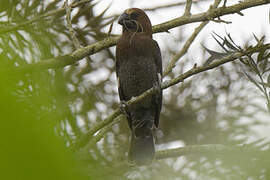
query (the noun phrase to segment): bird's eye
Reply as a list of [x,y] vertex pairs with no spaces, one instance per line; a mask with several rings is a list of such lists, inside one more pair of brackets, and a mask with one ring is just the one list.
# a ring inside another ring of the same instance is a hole
[[137,19],[139,15],[138,13],[134,12],[130,14],[130,18],[134,20],[138,20]]

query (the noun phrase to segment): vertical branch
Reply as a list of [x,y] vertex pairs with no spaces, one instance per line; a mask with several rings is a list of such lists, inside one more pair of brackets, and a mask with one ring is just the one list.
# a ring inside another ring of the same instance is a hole
[[186,2],[185,11],[183,16],[187,16],[191,15],[191,14],[190,10],[191,12],[192,0],[186,0]]
[[[66,11],[66,15],[67,27],[69,32],[71,36],[71,38],[73,42],[75,49],[78,49],[82,47],[79,42],[79,41],[76,36],[75,33],[75,32],[72,26],[71,19],[71,6],[74,4],[68,5],[68,0],[66,0],[64,4]],[[92,59],[88,56],[86,56],[87,61],[90,62],[91,60]],[[88,2],[90,0],[84,0],[84,2]],[[83,2],[82,0],[81,3]]]
[[226,7],[227,0],[224,0],[223,7]]
[[71,36],[73,43],[75,47],[75,49],[79,49],[80,48],[80,44],[77,38],[76,37],[74,29],[72,28],[71,17],[71,8],[68,4],[68,0],[66,0],[64,4],[65,6],[66,11],[66,15],[67,27]]

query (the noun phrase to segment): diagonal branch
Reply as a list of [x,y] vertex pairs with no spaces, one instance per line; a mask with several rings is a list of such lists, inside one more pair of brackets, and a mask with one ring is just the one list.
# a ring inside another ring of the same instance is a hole
[[[266,44],[262,45],[258,45],[254,47],[248,48],[247,50],[233,53],[227,56],[217,60],[210,64],[206,66],[201,66],[197,67],[196,64],[193,68],[186,72],[173,79],[163,82],[161,86],[162,89],[165,89],[169,87],[177,84],[194,75],[217,67],[221,65],[240,58],[247,55],[255,53],[261,51],[265,49],[270,49],[270,44]],[[101,122],[92,127],[84,136],[78,138],[74,145],[73,143],[70,148],[73,150],[75,150],[82,147],[86,145],[96,132],[100,131],[99,130],[113,122],[115,118],[119,116],[121,112],[119,108],[116,110]],[[129,105],[140,102],[141,101],[148,96],[154,93],[153,87],[139,96],[133,98],[126,103]]]
[[186,54],[189,48],[194,41],[194,40],[201,31],[209,22],[210,21],[204,21],[206,22],[202,22],[198,27],[197,26],[191,36],[188,38],[184,45],[182,49],[174,55],[170,61],[170,62],[164,71],[163,76],[165,76],[169,74],[175,66],[177,61]]
[[[216,18],[224,15],[237,13],[239,14],[241,10],[247,9],[253,7],[270,3],[270,0],[254,0],[252,1],[245,1],[235,5],[224,7],[216,8],[206,12],[188,16],[182,16],[178,18],[168,21],[164,23],[153,26],[153,32],[155,33],[162,32],[166,32],[170,29],[186,24],[197,22],[212,20]],[[25,70],[31,70],[31,68],[57,68],[62,67],[73,64],[87,56],[94,54],[102,50],[115,45],[119,37],[111,37],[81,48],[69,54],[45,60],[42,60],[36,63],[31,64],[21,68]]]
[[[204,21],[197,27],[195,29],[191,36],[189,37],[183,47],[179,52],[175,54],[170,62],[166,68],[163,74],[165,76],[170,73],[175,66],[176,62],[184,55],[185,55],[191,45],[194,41],[194,40],[205,26],[210,22],[208,21]],[[208,11],[209,11],[213,8],[217,8],[221,0],[215,0],[215,2],[209,7]],[[187,9],[189,7],[186,7],[186,11]],[[192,2],[186,1],[190,3]],[[191,8],[191,5],[190,6]],[[189,10],[190,12],[190,9]],[[186,15],[186,12],[185,13]]]

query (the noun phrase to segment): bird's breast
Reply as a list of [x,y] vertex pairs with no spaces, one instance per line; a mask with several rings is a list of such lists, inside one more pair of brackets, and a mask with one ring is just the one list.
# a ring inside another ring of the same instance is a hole
[[127,95],[129,99],[133,96],[137,96],[139,95],[148,89],[149,89],[154,86],[153,85],[156,79],[157,71],[154,61],[153,57],[138,56],[136,56],[125,59],[121,64],[120,67],[120,73],[119,77],[120,83],[125,95]]

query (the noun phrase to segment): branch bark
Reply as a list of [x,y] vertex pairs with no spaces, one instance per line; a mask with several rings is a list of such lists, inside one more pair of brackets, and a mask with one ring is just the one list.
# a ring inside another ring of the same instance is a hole
[[[251,1],[245,1],[235,5],[224,7],[216,8],[206,12],[193,15],[186,16],[182,16],[178,18],[153,26],[153,33],[164,32],[168,32],[168,30],[182,25],[197,22],[212,20],[215,18],[228,14],[241,13],[240,11],[245,9],[270,3],[270,0],[255,0]],[[34,68],[57,68],[62,67],[73,64],[87,56],[94,54],[104,49],[111,47],[115,45],[119,37],[111,37],[103,40],[81,48],[69,54],[45,60],[42,60],[36,63],[30,64],[26,66],[17,69],[24,70],[30,70]]]
[[186,0],[186,5],[185,9],[184,16],[188,16],[191,15],[191,12],[192,0]]
[[[171,86],[175,85],[196,74],[212,69],[229,62],[240,58],[247,55],[250,55],[257,52],[261,51],[265,49],[270,49],[270,44],[261,44],[263,45],[258,45],[254,47],[251,47],[246,50],[245,51],[232,53],[232,54],[217,60],[216,60],[212,63],[206,66],[201,66],[197,67],[195,63],[193,68],[186,72],[173,79],[163,82],[161,86],[162,89],[165,89]],[[71,145],[71,150],[75,150],[80,148],[86,145],[96,132],[100,131],[99,130],[113,122],[115,118],[119,116],[121,113],[120,109],[118,108],[106,118],[101,122],[93,126],[83,137],[79,137],[74,144]],[[127,104],[129,105],[140,102],[142,100],[153,93],[154,93],[153,87],[140,95],[128,101]]]
[[191,145],[184,147],[171,149],[158,151],[156,153],[156,157],[155,157],[157,160],[162,159],[174,157],[179,157],[184,155],[199,154],[213,154],[218,155],[216,154],[222,155],[226,155],[239,154],[243,155],[244,154],[252,154],[254,158],[254,154],[259,157],[263,157],[265,156],[267,152],[262,151],[252,148],[239,147],[231,146],[227,146],[219,144],[208,144],[206,145]]

